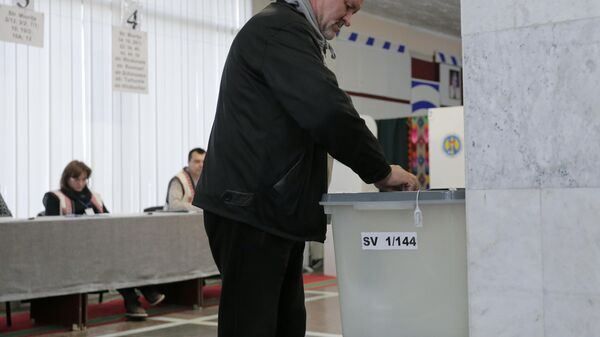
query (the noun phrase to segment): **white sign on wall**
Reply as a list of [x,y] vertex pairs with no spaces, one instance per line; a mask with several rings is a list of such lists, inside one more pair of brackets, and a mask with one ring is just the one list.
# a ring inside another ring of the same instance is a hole
[[140,31],[141,25],[141,6],[137,0],[122,0],[121,5],[121,27],[113,26],[112,41],[112,66],[113,90],[137,93],[148,93],[148,54],[147,33]]
[[16,1],[16,6],[8,6],[0,5],[0,40],[28,45],[38,47],[43,47],[44,43],[44,13],[35,12],[31,9],[33,5],[31,1],[26,0]]
[[113,26],[112,39],[113,45],[112,52],[113,90],[118,91],[124,91],[138,93],[148,93],[148,57],[147,52],[148,48],[147,39],[147,33]]

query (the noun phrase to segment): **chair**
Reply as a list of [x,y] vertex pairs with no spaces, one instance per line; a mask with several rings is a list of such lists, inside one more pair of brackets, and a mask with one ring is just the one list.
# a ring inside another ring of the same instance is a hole
[[159,206],[154,206],[145,208],[143,211],[147,213],[148,212],[152,212],[161,211],[165,208],[164,207],[163,205]]

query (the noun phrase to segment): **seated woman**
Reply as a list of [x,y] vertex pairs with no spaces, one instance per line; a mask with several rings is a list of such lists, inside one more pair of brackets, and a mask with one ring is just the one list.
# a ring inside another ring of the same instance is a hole
[[43,201],[45,208],[45,215],[72,215],[108,213],[99,194],[93,192],[88,188],[87,183],[92,171],[84,162],[73,160],[64,169],[61,177],[59,190],[47,192],[44,196]]
[[[99,214],[108,212],[99,194],[92,192],[87,185],[88,179],[91,177],[92,171],[86,164],[80,161],[74,160],[69,163],[65,168],[61,177],[59,190],[47,192],[44,196],[43,201],[45,208],[45,215]],[[147,314],[139,302],[135,288],[118,289],[118,291],[123,297],[126,310],[126,317],[136,319],[145,319]],[[157,291],[154,286],[147,286],[138,288],[148,302],[152,305],[157,305],[166,297]]]

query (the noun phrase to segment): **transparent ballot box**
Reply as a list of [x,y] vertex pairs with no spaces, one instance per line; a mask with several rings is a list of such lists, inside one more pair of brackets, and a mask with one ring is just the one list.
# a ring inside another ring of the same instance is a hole
[[321,202],[327,214],[331,214],[334,249],[339,289],[343,337],[468,337],[467,266],[464,191],[441,191],[419,191],[417,208],[417,192],[325,194]]

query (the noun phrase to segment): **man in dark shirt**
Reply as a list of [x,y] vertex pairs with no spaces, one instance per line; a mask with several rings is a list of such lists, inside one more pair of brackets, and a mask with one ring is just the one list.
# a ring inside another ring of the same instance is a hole
[[304,241],[324,241],[327,221],[319,201],[327,188],[327,152],[353,170],[367,183],[373,183],[382,190],[417,189],[417,179],[399,166],[387,164],[378,142],[355,110],[349,97],[339,87],[335,76],[324,64],[324,54],[331,49],[326,40],[333,38],[343,25],[349,26],[352,15],[360,9],[364,0],[278,0],[252,18],[240,31],[233,42],[223,72],[217,109],[204,166],[193,204],[204,209],[205,225],[211,249],[222,278],[218,333],[220,337],[304,337],[306,324],[302,272]]

